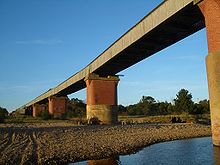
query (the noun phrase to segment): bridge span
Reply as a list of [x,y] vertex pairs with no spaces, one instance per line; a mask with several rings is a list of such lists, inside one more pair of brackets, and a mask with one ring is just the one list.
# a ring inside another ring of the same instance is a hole
[[117,86],[119,79],[116,75],[119,72],[131,66],[148,57],[165,48],[206,27],[207,31],[209,54],[207,57],[207,71],[209,86],[209,92],[211,108],[211,112],[213,139],[213,143],[220,146],[220,64],[220,0],[165,0],[160,5],[147,15],[117,40],[113,43],[102,53],[82,70],[72,76],[71,77],[54,88],[50,89],[23,106],[19,109],[33,109],[33,116],[35,116],[44,109],[48,109],[49,112],[54,115],[61,115],[65,113],[66,105],[66,96],[84,88],[87,88],[87,118],[97,117],[104,123],[108,124],[117,122]]

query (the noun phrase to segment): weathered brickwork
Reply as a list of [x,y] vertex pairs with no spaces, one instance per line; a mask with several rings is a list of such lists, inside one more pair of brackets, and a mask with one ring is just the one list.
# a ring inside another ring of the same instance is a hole
[[209,53],[214,53],[212,52],[219,51],[220,49],[220,0],[205,0],[199,4],[199,6],[205,18],[206,28],[207,33],[208,45]]
[[55,116],[58,115],[62,115],[66,113],[66,109],[67,97],[50,97],[49,100],[49,113]]
[[41,104],[34,104],[33,107],[33,117],[37,117],[37,115],[41,113],[43,110],[47,110],[47,105]]
[[96,79],[94,80],[88,80],[86,81],[87,89],[87,105],[94,105],[101,104],[112,105],[116,105],[117,103],[117,84],[118,82],[114,80],[108,80],[110,81],[104,80],[100,80]]
[[91,75],[85,79],[87,88],[87,119],[89,120],[92,118],[96,117],[104,124],[112,124],[117,123],[118,119],[117,95],[117,89],[118,81],[119,81],[118,77],[112,77],[104,78],[100,77],[97,75]]
[[214,145],[219,146],[220,146],[220,93],[220,0],[203,0],[199,5],[200,8],[205,18],[206,27],[207,35],[208,47],[209,53],[206,59],[207,74],[208,80],[209,95],[210,103],[211,114],[212,132],[212,140]]

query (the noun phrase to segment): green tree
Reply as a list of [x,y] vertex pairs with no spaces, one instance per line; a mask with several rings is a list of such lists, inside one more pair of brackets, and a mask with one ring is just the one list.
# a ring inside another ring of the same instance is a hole
[[143,115],[143,111],[141,107],[139,106],[141,105],[135,104],[134,105],[130,105],[126,107],[128,115],[134,116],[135,115]]
[[86,105],[83,101],[78,99],[79,98],[74,98],[70,100],[69,100],[67,104],[67,117],[71,118],[74,117],[85,117],[86,113]]
[[52,118],[52,116],[50,115],[48,110],[45,110],[41,111],[38,115],[37,113],[37,117],[38,117],[44,120],[47,120]]
[[176,99],[174,99],[175,106],[173,107],[175,108],[174,111],[175,113],[180,114],[184,112],[191,113],[193,112],[194,104],[194,102],[192,100],[192,95],[193,94],[189,93],[189,91],[185,89],[181,89],[176,96]]
[[173,114],[174,110],[175,109],[173,104],[171,103],[170,102],[167,108],[167,113],[169,114]]
[[118,114],[123,115],[127,115],[127,108],[122,105],[119,105],[118,108]]
[[141,97],[140,103],[153,104],[157,103],[156,102],[156,101],[153,97],[149,96],[142,96],[142,99]]
[[159,102],[158,105],[158,115],[165,115],[173,113],[172,112],[172,110],[170,110],[170,106],[172,106],[172,104],[167,102],[167,101],[163,102]]
[[209,102],[209,101],[205,99],[206,100],[202,100],[198,102],[200,103],[196,103],[194,106],[193,112],[191,113],[196,114],[209,114],[210,113]]
[[205,99],[200,101],[199,100],[199,104],[203,107],[202,112],[205,113],[209,114],[210,112],[210,105],[209,100]]
[[142,96],[142,97],[138,103],[133,105],[126,106],[127,110],[128,115],[156,115],[158,111],[158,106],[155,99],[153,97],[149,96]]
[[5,118],[7,117],[9,113],[8,112],[6,108],[4,108],[0,107],[0,123],[3,123]]
[[142,105],[143,109],[144,116],[145,115],[157,115],[158,111],[158,104],[157,104],[155,99],[153,97],[149,96],[142,96],[142,98],[139,103],[140,104]]

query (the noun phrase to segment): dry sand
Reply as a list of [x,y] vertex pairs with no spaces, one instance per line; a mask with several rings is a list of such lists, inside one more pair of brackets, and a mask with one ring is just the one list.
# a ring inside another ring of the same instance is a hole
[[109,157],[115,155],[128,154],[133,153],[146,146],[152,144],[159,142],[172,140],[206,136],[211,136],[211,131],[210,126],[205,125],[191,124],[149,125],[101,126],[74,126],[70,124],[55,123],[47,124],[35,124],[29,125],[25,124],[19,125],[15,125],[11,124],[7,125],[0,125],[0,164],[61,164],[83,160],[99,159]]

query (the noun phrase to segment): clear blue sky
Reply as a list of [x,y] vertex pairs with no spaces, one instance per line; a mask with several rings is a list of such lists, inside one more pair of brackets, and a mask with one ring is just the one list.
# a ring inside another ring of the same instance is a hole
[[[101,53],[112,43],[128,30],[155,7],[163,1],[157,0],[152,1],[146,0],[59,0],[1,0],[0,5],[0,106],[6,108],[11,111],[23,105],[49,89],[56,86],[80,70]],[[192,94],[195,101],[208,98],[208,94],[205,63],[205,57],[207,54],[207,45],[205,28],[195,34],[135,65],[121,72],[125,76],[121,78],[118,89],[118,93],[119,97],[118,102],[125,105],[136,103],[144,95],[149,95],[160,101],[172,101],[175,97],[176,93],[182,88],[188,89]],[[69,96],[70,98],[77,97],[81,99],[86,99],[86,93],[84,89]]]

